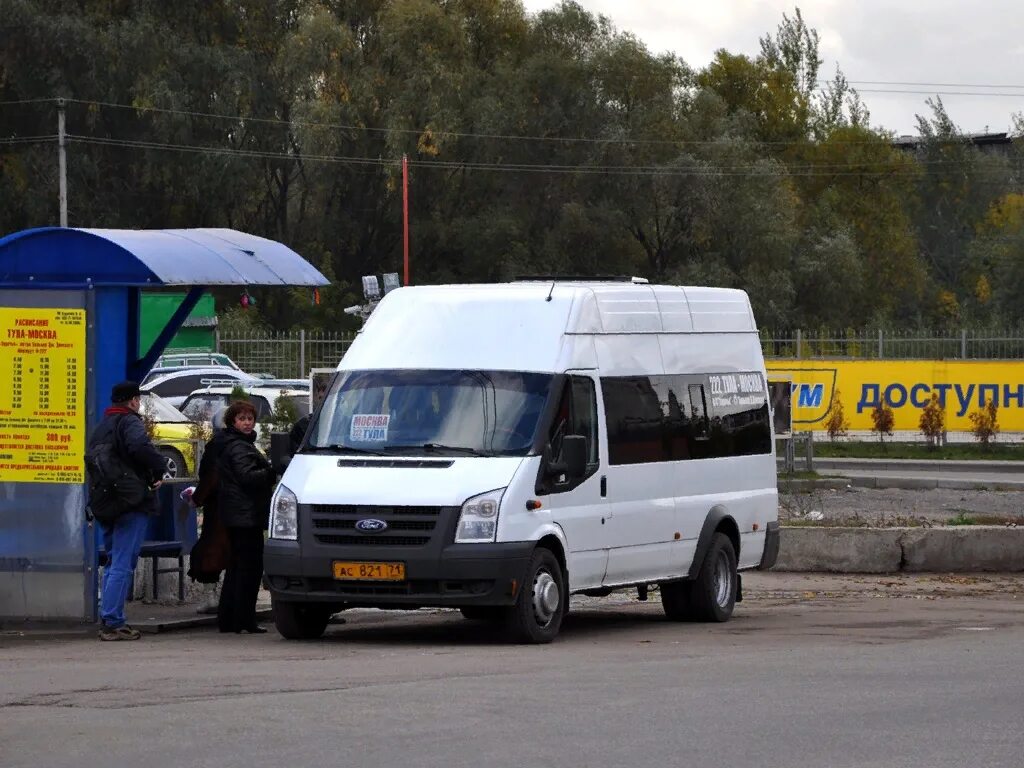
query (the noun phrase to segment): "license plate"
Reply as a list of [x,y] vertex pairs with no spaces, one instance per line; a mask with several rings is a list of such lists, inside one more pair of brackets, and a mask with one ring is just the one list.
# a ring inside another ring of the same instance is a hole
[[405,564],[400,562],[360,562],[334,561],[333,566],[333,575],[335,580],[400,581],[405,581]]

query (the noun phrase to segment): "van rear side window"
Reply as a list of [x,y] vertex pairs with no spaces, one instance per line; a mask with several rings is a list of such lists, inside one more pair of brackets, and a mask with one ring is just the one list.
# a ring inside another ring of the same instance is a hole
[[762,376],[758,372],[737,374],[673,375],[649,377],[606,377],[601,380],[606,413],[610,464],[617,465],[767,454],[771,452],[771,436],[767,398]]

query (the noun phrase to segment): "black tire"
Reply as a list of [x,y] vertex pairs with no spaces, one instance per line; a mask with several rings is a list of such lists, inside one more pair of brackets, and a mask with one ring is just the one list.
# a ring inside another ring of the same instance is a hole
[[272,598],[272,609],[275,626],[280,635],[286,639],[293,640],[308,640],[320,638],[323,634],[331,617],[331,611],[320,606],[280,601]]
[[690,601],[694,620],[706,622],[725,622],[731,617],[735,604],[737,592],[737,559],[733,545],[729,538],[723,533],[715,533],[696,580],[692,583]]
[[506,630],[511,639],[517,642],[531,644],[551,643],[558,634],[564,615],[564,602],[567,598],[564,575],[561,566],[553,553],[545,548],[537,548],[531,557],[524,581],[518,592],[515,605],[505,610]]
[[503,620],[505,613],[505,608],[494,606],[475,606],[461,608],[460,611],[465,619],[475,621],[493,622]]
[[686,581],[660,583],[660,590],[662,605],[666,616],[669,620],[680,622],[692,620],[692,612],[690,602],[691,589],[694,582]]
[[738,590],[737,559],[731,540],[724,533],[715,533],[695,580],[664,583],[660,587],[662,603],[666,616],[673,621],[723,622],[731,618],[735,605]]
[[183,455],[176,449],[165,446],[159,446],[157,450],[167,463],[167,470],[165,476],[171,478],[184,477],[187,475],[188,469]]

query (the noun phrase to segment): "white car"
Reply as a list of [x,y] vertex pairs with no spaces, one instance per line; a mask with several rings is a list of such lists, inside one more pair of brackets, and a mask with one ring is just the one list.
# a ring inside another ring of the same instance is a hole
[[[263,380],[254,385],[241,385],[249,400],[255,406],[257,414],[257,434],[261,433],[259,423],[268,419],[273,411],[275,401],[282,396],[288,398],[295,408],[296,420],[308,415],[310,411],[310,394],[307,381],[305,389],[288,386],[267,386]],[[181,410],[191,421],[210,422],[219,410],[230,405],[235,386],[223,384],[211,385],[193,392],[185,398]]]
[[153,368],[205,367],[225,367],[235,370],[242,370],[227,354],[198,350],[180,350],[166,353],[158,358]]
[[236,382],[242,385],[262,386],[263,380],[241,371],[222,366],[200,368],[188,368],[173,370],[164,375],[148,376],[141,388],[143,392],[154,392],[179,410],[189,394],[199,389],[213,385],[220,385],[226,382]]

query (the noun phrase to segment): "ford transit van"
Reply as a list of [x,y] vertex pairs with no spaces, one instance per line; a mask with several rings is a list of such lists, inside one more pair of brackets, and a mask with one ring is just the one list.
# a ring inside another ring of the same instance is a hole
[[552,279],[492,285],[410,287],[394,290],[381,301],[340,363],[334,382],[274,495],[264,566],[277,628],[286,639],[321,636],[332,614],[349,607],[393,608],[452,607],[471,619],[501,622],[517,642],[549,643],[558,633],[572,594],[602,595],[634,587],[642,598],[656,585],[666,614],[672,620],[726,621],[742,596],[739,570],[773,566],[778,549],[776,461],[763,358],[749,298],[740,290],[649,285],[628,280],[576,282]]

